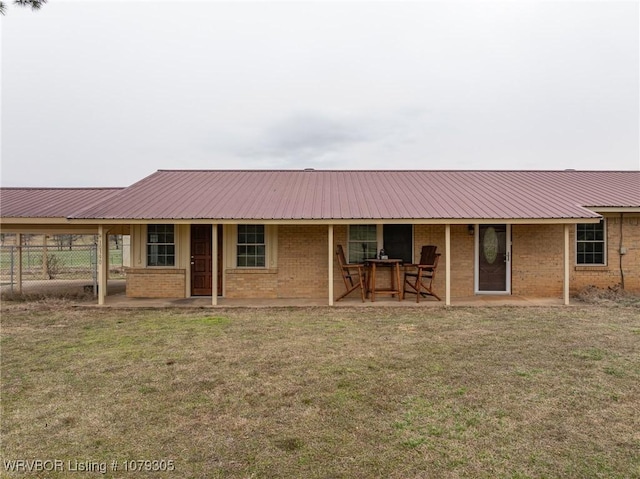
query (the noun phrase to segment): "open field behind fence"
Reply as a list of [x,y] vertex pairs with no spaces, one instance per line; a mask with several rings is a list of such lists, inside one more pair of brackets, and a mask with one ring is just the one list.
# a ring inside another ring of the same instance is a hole
[[[65,285],[64,281],[72,281],[69,285],[75,285],[78,280],[94,287],[97,276],[97,246],[93,244],[67,246],[61,248],[54,246],[4,246],[0,247],[0,284],[4,295],[20,292],[39,293],[45,294],[53,289],[55,285]],[[124,278],[123,255],[121,249],[109,250],[109,278]],[[22,283],[18,284],[21,276]]]
[[[30,477],[95,477],[96,473],[69,473],[68,467],[86,461],[108,468],[106,477],[208,478],[291,477],[322,478],[540,478],[640,478],[640,308],[619,305],[542,308],[441,308],[429,310],[307,308],[210,310],[120,310],[73,307],[60,303],[6,303],[2,306],[2,476],[24,478],[24,474],[6,472],[7,462],[18,458],[63,460],[63,470]],[[125,472],[138,459],[160,469],[154,473]]]

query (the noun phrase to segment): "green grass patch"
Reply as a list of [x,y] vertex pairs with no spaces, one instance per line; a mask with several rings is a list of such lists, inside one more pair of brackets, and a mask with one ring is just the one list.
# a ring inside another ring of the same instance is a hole
[[[638,308],[619,306],[613,316],[607,306],[551,308],[360,309],[356,308],[169,310],[119,310],[71,307],[60,303],[4,303],[0,335],[2,368],[2,460],[59,458],[64,461],[174,460],[174,473],[156,473],[152,477],[227,478],[268,477],[463,477],[486,478],[593,477],[640,478],[639,441],[640,361],[637,335],[628,333],[640,329]],[[72,477],[69,471],[50,472],[46,478]],[[2,469],[1,477],[26,477],[10,473]]]
[[593,361],[599,361],[605,358],[606,352],[601,349],[597,348],[589,348],[585,349],[580,349],[572,351],[572,353],[576,358],[588,360]]
[[229,318],[225,317],[204,317],[202,318],[198,318],[197,321],[202,324],[206,325],[215,326],[224,326],[230,324],[231,320]]

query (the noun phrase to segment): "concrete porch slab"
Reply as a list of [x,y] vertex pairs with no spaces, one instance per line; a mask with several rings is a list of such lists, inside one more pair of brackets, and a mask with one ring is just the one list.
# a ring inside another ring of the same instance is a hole
[[[137,298],[128,298],[123,294],[107,296],[105,307],[122,308],[251,308],[278,307],[321,307],[328,306],[327,300],[319,299],[282,298],[278,299],[237,299],[219,298],[217,306],[212,306],[210,297],[195,297],[180,299]],[[452,306],[467,306],[479,307],[502,306],[563,306],[562,298],[535,298],[519,296],[474,296],[461,298],[452,298]],[[365,308],[387,307],[398,308],[424,308],[445,307],[444,302],[431,299],[426,299],[416,303],[414,297],[402,301],[392,298],[381,298],[372,303],[369,299],[363,303],[360,299],[347,298],[334,303],[334,307]]]

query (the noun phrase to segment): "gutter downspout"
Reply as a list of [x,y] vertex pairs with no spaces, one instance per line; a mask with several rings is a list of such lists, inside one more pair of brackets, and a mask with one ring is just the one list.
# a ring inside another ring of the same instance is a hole
[[620,213],[620,229],[619,252],[618,250],[619,256],[619,265],[621,282],[620,282],[622,290],[625,290],[625,279],[623,265],[623,257],[625,253],[623,245],[623,225],[624,213]]

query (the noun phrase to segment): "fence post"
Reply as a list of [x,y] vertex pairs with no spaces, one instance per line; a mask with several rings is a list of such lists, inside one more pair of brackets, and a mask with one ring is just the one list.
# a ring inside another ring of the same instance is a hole
[[90,258],[92,271],[93,289],[93,295],[95,299],[98,295],[97,286],[97,273],[98,275],[97,266],[98,262],[97,261],[97,243],[94,243],[91,247],[90,254]]
[[42,259],[42,263],[43,277],[46,280],[50,279],[49,276],[49,267],[48,254],[47,241],[47,237],[46,233],[43,237]]
[[23,267],[22,244],[22,234],[18,233],[16,234],[17,254],[17,266],[16,275],[17,291],[20,295],[22,292],[22,279]]
[[14,292],[14,248],[12,245],[10,248],[10,289],[12,296]]

